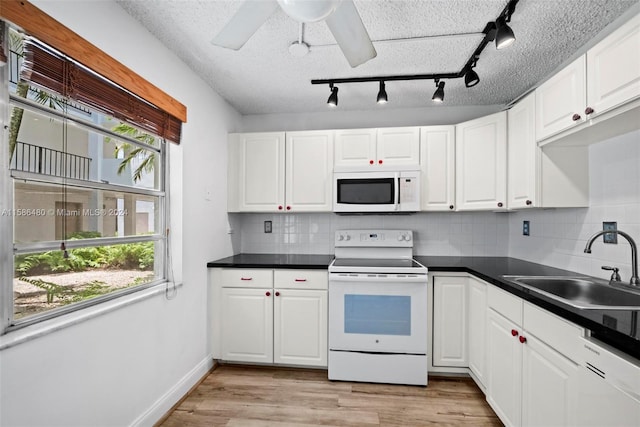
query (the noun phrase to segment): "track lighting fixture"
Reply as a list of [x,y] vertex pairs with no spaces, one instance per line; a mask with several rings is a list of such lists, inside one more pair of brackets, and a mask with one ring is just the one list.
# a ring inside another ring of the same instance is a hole
[[478,84],[480,80],[478,74],[472,69],[476,67],[477,58],[474,58],[473,62],[471,64],[465,74],[465,86],[469,88],[474,86]]
[[338,87],[334,87],[333,83],[330,83],[331,94],[330,95],[327,101],[327,104],[331,107],[337,107],[338,103]]
[[329,79],[317,79],[311,80],[311,84],[329,84],[331,94],[327,102],[331,106],[337,106],[338,100],[338,88],[333,84],[346,83],[379,82],[379,90],[376,101],[381,104],[388,102],[385,86],[386,81],[434,80],[437,88],[433,95],[432,100],[439,103],[444,102],[444,89],[445,83],[442,79],[453,79],[464,78],[465,85],[468,89],[478,84],[480,80],[475,68],[480,55],[488,44],[495,41],[497,50],[511,45],[515,40],[513,30],[507,25],[511,20],[512,15],[519,0],[510,0],[495,21],[488,22],[482,32],[483,38],[471,56],[459,72],[431,74],[396,75],[339,78]]
[[439,81],[439,79],[435,79],[435,83],[437,87],[437,88],[432,97],[433,102],[442,103],[444,100],[444,90],[445,82],[443,81]]
[[497,49],[501,49],[506,47],[510,45],[515,41],[515,37],[512,29],[508,26],[506,22],[506,18],[500,17],[496,22],[496,32],[495,41]]
[[380,104],[384,104],[388,102],[388,99],[387,94],[385,88],[385,83],[384,81],[380,81],[379,90],[377,97],[377,103]]

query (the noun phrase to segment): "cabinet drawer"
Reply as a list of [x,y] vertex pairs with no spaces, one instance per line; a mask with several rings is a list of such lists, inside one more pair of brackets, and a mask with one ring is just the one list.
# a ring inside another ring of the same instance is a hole
[[328,289],[328,272],[324,270],[285,270],[274,270],[274,288],[293,289]]
[[488,305],[496,311],[519,326],[522,326],[522,300],[519,298],[495,286],[488,286]]
[[228,287],[259,288],[272,288],[273,282],[273,270],[269,269],[223,269],[221,273],[221,287]]
[[584,333],[583,329],[545,310],[526,302],[524,304],[524,328],[527,334],[531,334],[571,360],[577,363],[580,346],[580,339]]

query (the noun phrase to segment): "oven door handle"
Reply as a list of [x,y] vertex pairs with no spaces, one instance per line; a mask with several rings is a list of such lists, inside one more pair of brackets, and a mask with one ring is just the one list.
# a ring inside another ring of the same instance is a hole
[[394,191],[395,197],[394,206],[394,210],[399,210],[400,199],[400,195],[399,193],[400,187],[399,183],[400,177],[398,172],[397,172],[393,175],[395,176],[394,183]]
[[427,284],[427,275],[412,275],[408,276],[404,275],[362,275],[354,276],[330,275],[329,280],[329,285],[343,283],[358,283],[367,282],[372,283],[391,282],[412,283],[416,283]]

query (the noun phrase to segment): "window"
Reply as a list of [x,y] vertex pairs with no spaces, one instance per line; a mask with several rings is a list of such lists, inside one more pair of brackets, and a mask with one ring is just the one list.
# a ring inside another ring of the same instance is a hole
[[13,327],[32,323],[141,289],[168,280],[166,224],[167,196],[165,191],[166,139],[179,142],[181,122],[37,40],[10,30],[8,64],[4,71],[9,86],[8,101],[9,127],[3,149],[1,189],[8,196],[1,200],[0,236],[12,236],[13,258],[2,263],[11,267],[11,292],[3,292],[2,307],[5,326]]

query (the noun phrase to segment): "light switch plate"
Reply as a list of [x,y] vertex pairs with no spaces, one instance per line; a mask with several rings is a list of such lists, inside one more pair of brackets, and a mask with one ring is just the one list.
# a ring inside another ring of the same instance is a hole
[[523,223],[523,227],[522,232],[523,236],[529,236],[530,234],[530,221],[526,220],[524,220]]
[[[603,242],[606,243],[613,244],[617,244],[617,233],[606,233],[604,234],[603,235]],[[604,231],[611,230],[617,230],[617,222],[613,221],[615,222],[603,222],[603,229]]]
[[264,233],[272,233],[272,221],[268,220],[266,221],[264,221]]

